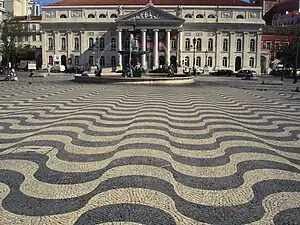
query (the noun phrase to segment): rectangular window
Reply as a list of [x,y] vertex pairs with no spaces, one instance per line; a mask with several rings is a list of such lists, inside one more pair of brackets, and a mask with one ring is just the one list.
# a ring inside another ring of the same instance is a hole
[[35,6],[35,15],[39,15],[39,6]]
[[281,43],[277,42],[275,44],[275,49],[278,50],[280,49],[280,44]]
[[36,24],[32,25],[32,30],[35,31],[36,31],[36,25],[34,25]]
[[33,41],[36,41],[36,35],[33,35],[32,37]]
[[266,44],[266,49],[271,50],[272,46],[272,45],[271,41],[267,41]]

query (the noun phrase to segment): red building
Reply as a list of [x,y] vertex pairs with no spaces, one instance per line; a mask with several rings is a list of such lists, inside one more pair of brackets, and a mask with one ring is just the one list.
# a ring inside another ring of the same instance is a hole
[[292,42],[292,37],[290,36],[269,35],[268,35],[263,35],[261,40],[262,42],[262,51],[267,52],[265,51],[269,52],[271,62],[272,61],[276,58],[276,53],[280,48],[281,46],[288,45]]

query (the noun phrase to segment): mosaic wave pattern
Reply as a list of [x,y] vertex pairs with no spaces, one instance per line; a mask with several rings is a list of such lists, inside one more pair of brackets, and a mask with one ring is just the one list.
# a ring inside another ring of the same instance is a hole
[[0,98],[0,224],[143,224],[164,225],[183,224],[300,224],[300,103],[277,94],[226,87],[199,86],[181,87],[158,86],[82,85],[64,82],[60,83],[53,82],[6,84],[2,82]]

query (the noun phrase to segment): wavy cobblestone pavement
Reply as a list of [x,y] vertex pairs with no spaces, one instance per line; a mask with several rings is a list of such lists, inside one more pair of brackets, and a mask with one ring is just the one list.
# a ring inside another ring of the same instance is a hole
[[226,80],[210,78],[205,81],[199,80],[192,86],[153,86],[77,84],[67,80],[71,77],[54,76],[49,78],[33,79],[28,84],[28,79],[21,77],[20,82],[0,82],[0,224],[41,224],[46,225],[67,224],[128,224],[132,225],[143,224],[163,225],[228,224],[300,224],[300,101],[296,95],[282,94],[283,88],[261,91],[256,81]]

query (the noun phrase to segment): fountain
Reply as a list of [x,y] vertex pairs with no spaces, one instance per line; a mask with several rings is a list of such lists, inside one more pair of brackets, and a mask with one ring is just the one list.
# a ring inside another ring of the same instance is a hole
[[147,54],[147,51],[145,51],[139,50],[139,47],[138,38],[136,38],[135,33],[136,21],[134,20],[133,26],[133,30],[131,33],[129,43],[129,50],[122,50],[117,52],[123,56],[124,55],[128,55],[128,61],[129,61],[126,67],[127,68],[123,68],[123,73],[127,78],[127,76],[132,77],[141,77],[145,72],[144,68],[138,67],[140,68],[137,67],[138,63],[138,59],[139,59],[141,55]]

